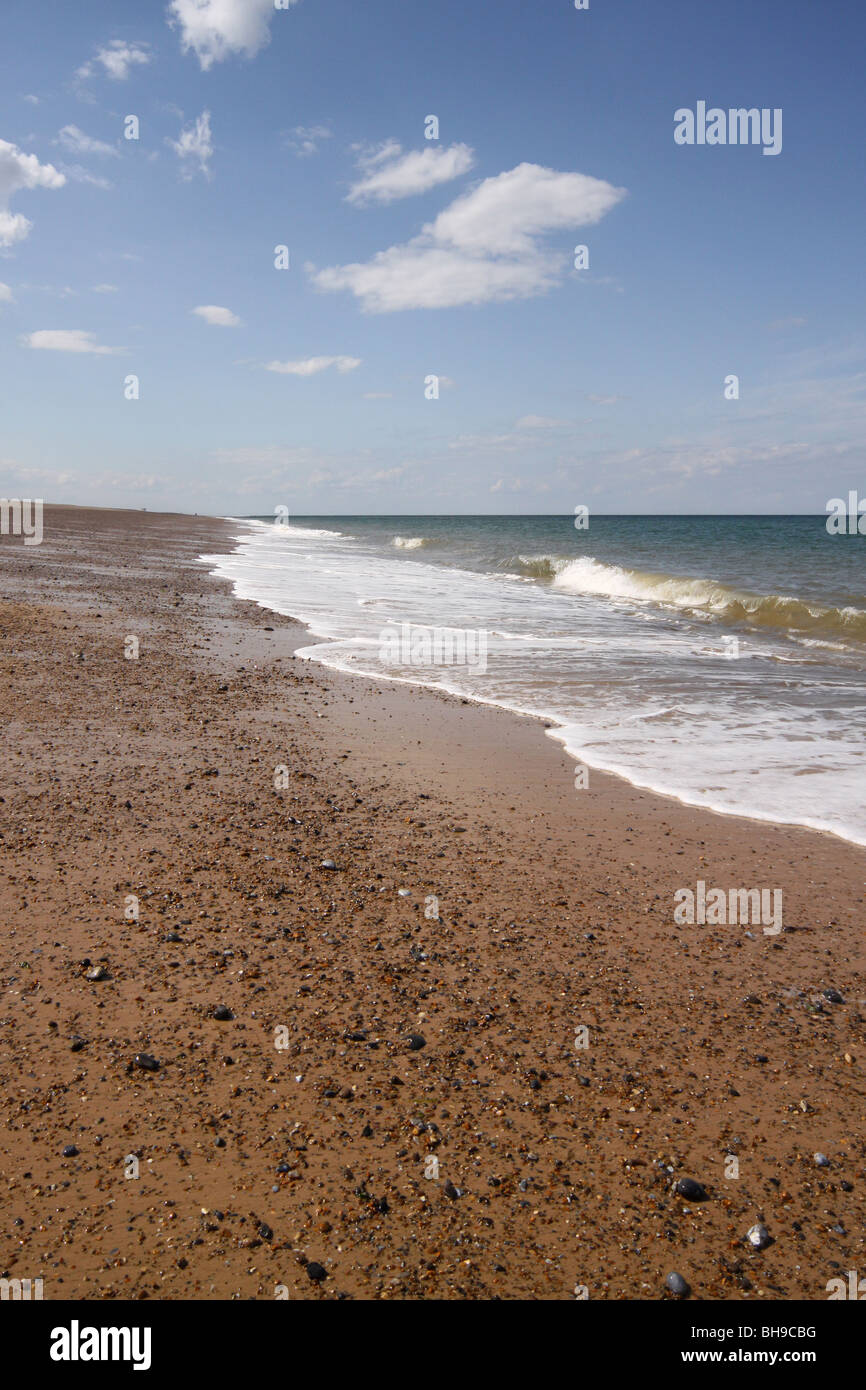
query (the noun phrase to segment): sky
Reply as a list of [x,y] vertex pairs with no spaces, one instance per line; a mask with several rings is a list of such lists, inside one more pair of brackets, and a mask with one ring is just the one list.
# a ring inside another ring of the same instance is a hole
[[[734,0],[715,6],[675,0],[538,0],[290,0],[3,0],[0,37],[0,496],[229,515],[310,514],[571,513],[577,504],[602,513],[823,513],[828,499],[866,488],[863,55],[866,11],[860,0]],[[782,149],[766,154],[763,144],[678,144],[676,112],[706,108],[776,111]]]

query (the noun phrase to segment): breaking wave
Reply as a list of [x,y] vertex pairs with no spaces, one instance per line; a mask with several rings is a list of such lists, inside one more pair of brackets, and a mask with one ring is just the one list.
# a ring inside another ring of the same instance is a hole
[[739,590],[716,580],[642,571],[604,563],[589,557],[571,558],[551,555],[517,557],[522,572],[534,578],[551,580],[553,588],[573,593],[657,604],[708,616],[729,623],[742,623],[758,627],[839,637],[866,642],[866,609],[852,607],[832,607],[781,594],[763,595]]

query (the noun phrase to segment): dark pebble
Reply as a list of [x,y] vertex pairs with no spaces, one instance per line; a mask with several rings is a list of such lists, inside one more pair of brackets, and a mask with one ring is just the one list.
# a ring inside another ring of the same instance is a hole
[[232,1020],[234,1016],[230,1008],[225,1005],[219,1005],[214,1008],[213,1016],[216,1020],[223,1021],[228,1021]]
[[666,1277],[665,1282],[666,1286],[672,1293],[678,1297],[687,1297],[691,1292],[690,1287],[686,1280],[678,1272],[671,1272]]
[[424,1036],[416,1033],[409,1034],[408,1040],[409,1050],[414,1051],[422,1049],[426,1044],[426,1040]]
[[141,1069],[152,1072],[157,1071],[160,1066],[160,1062],[150,1054],[140,1053],[135,1056],[134,1061],[135,1065]]
[[824,998],[834,1004],[843,1004],[844,1000],[841,994],[836,990],[831,988],[823,991]]
[[68,1158],[74,1157],[79,1154],[79,1150],[73,1143],[64,1147],[62,1151],[62,1156]]
[[677,1194],[690,1201],[698,1202],[706,1200],[708,1195],[702,1184],[689,1178],[681,1178],[676,1184],[675,1190]]
[[327,1278],[327,1273],[324,1267],[320,1264],[316,1262],[309,1262],[306,1267],[306,1271],[310,1279],[314,1282],[320,1282]]

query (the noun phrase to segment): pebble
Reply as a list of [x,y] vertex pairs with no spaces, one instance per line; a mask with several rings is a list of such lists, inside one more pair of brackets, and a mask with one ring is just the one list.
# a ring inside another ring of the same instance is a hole
[[336,870],[337,866],[335,862],[330,859],[326,859],[321,861],[321,868],[328,870]]
[[76,1034],[72,1036],[70,1043],[70,1050],[74,1052],[82,1050],[86,1045],[86,1039],[79,1035]]
[[77,1156],[79,1154],[79,1150],[73,1143],[64,1147],[62,1151],[62,1156],[68,1158]]
[[843,1004],[844,1000],[842,995],[836,990],[832,988],[823,991],[823,996],[830,1002],[834,1004]]
[[141,1069],[152,1072],[157,1071],[160,1066],[160,1062],[150,1054],[140,1053],[135,1056],[134,1061],[135,1065]]
[[751,1227],[747,1233],[747,1239],[753,1247],[760,1250],[766,1248],[771,1242],[771,1238],[766,1228],[762,1224],[758,1223]]
[[681,1178],[676,1184],[675,1190],[677,1194],[688,1200],[697,1202],[706,1200],[708,1195],[704,1187],[698,1182],[689,1178]]
[[672,1293],[678,1297],[686,1297],[690,1294],[691,1290],[689,1285],[682,1275],[677,1272],[671,1272],[666,1276],[665,1283],[667,1287]]
[[423,1035],[416,1033],[412,1033],[408,1037],[409,1050],[414,1051],[422,1049],[426,1044],[426,1039]]
[[97,966],[87,971],[86,978],[89,981],[100,981],[108,978],[108,971],[102,966]]
[[231,1010],[228,1006],[222,1004],[214,1007],[213,1016],[216,1020],[223,1021],[228,1021],[233,1020],[234,1016]]
[[830,1167],[830,1161],[827,1156],[820,1152],[816,1152],[814,1155],[815,1164],[820,1167]]
[[264,1241],[269,1242],[273,1241],[273,1230],[264,1222],[259,1222],[258,1229],[259,1234]]
[[449,1179],[445,1184],[443,1190],[446,1196],[453,1200],[457,1200],[462,1194],[460,1189],[456,1188],[452,1182]]
[[403,888],[398,889],[398,896],[405,898],[411,896],[410,890]]
[[327,1272],[321,1264],[313,1261],[307,1264],[306,1269],[308,1276],[313,1282],[322,1282],[327,1276]]

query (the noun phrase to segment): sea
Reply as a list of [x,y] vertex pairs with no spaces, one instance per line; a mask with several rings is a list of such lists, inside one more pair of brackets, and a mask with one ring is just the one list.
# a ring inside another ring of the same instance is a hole
[[575,786],[602,768],[634,784],[715,811],[817,828],[861,845],[866,839],[866,536],[829,534],[824,516],[478,516],[236,517],[237,541],[232,553],[201,557],[215,575],[232,581],[237,596],[305,623],[311,639],[297,655],[343,671],[438,688],[542,718],[575,761]]

